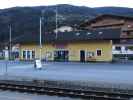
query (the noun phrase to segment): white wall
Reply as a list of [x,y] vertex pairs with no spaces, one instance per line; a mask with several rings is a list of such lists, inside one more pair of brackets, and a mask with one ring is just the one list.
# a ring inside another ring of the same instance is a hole
[[73,28],[69,26],[63,26],[59,28],[54,30],[54,32],[63,32],[67,31],[68,32],[73,31]]

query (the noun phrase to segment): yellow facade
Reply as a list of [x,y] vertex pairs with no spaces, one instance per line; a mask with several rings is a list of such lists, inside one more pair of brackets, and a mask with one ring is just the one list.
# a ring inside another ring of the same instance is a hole
[[[83,50],[85,53],[85,61],[112,61],[112,41],[110,40],[98,40],[96,41],[80,42],[73,42],[65,44],[61,48],[52,44],[44,44],[42,47],[41,52],[42,56],[41,54],[42,59],[46,59],[52,61],[54,61],[54,55],[55,57],[54,52],[56,51],[60,51],[65,50],[69,52],[68,55],[68,61],[80,61],[81,57],[80,51]],[[39,57],[40,53],[40,50],[39,45],[31,44],[22,44],[20,47],[20,59],[23,60],[24,60],[23,57],[23,51],[29,50],[30,51],[35,51],[35,58],[39,58],[40,56]],[[90,59],[88,56],[89,52],[93,52],[94,53],[93,58]],[[97,50],[101,50],[101,55],[99,56],[97,56]]]

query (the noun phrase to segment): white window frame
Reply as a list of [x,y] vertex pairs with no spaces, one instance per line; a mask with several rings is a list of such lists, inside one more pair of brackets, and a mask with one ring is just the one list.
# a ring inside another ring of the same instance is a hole
[[[28,60],[27,53],[29,51],[30,51],[30,59],[29,60],[35,59],[32,57],[32,51],[36,52],[35,51],[34,49],[32,50],[26,50],[22,50],[22,57],[24,60]],[[23,52],[25,51],[26,52],[25,59],[23,56]],[[35,52],[35,56],[36,58],[36,54]]]
[[[94,57],[95,56],[95,52],[91,51],[86,51],[86,56],[88,57],[89,56]],[[91,55],[92,54],[94,55]]]

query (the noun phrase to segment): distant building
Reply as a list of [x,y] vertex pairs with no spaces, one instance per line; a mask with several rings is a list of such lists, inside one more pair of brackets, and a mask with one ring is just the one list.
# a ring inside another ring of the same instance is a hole
[[55,34],[57,32],[68,32],[73,31],[73,28],[69,26],[62,26],[54,30]]
[[3,50],[2,49],[3,55],[3,59],[7,60],[11,59],[9,60],[17,60],[18,59],[19,60],[20,49],[19,44],[13,44],[13,40],[12,42],[11,51],[10,50],[8,42],[6,44]]
[[106,14],[98,16],[95,18],[82,23],[80,26],[81,29],[99,29],[112,28],[110,29],[117,28],[121,28],[121,37],[126,37],[133,38],[133,17],[129,17],[116,15],[109,15]]
[[10,59],[9,58],[9,51],[8,46],[5,46],[5,47],[3,51],[5,61],[6,60]]
[[129,40],[127,41],[115,42],[113,43],[112,52],[115,58],[126,59],[124,58],[128,59],[132,59],[133,61],[133,40]]
[[[113,42],[113,46],[112,51],[114,56],[123,56],[123,58],[127,56],[132,56],[133,58],[133,54],[132,50],[128,50],[130,49],[127,50],[127,49],[128,47],[126,46],[131,46],[129,47],[133,46],[133,42],[131,44],[131,41],[133,41],[133,21],[133,17],[129,17],[116,15],[109,15],[106,14],[98,16],[97,17],[88,21],[84,22],[80,25],[80,28],[84,30],[88,30],[93,29],[91,30],[102,29],[113,29],[120,28],[121,30],[120,38],[122,39],[115,41],[114,39]],[[121,50],[118,50],[119,49]]]
[[[57,34],[43,34],[42,41],[43,41],[42,50],[42,59],[44,59],[50,61],[79,61],[83,62],[88,61],[100,61],[107,62],[112,61],[112,40],[119,40],[120,38],[120,29],[100,29],[96,30],[80,31],[63,32],[60,32],[60,35],[59,33],[57,38],[55,38]],[[18,40],[15,41],[20,44],[19,49],[20,53],[19,54],[19,58],[22,60],[33,60],[37,58],[39,58],[39,44],[38,46],[39,40],[39,34],[25,34],[27,35]]]
[[20,45],[18,44],[16,44],[12,46],[12,50],[11,53],[12,59],[16,59],[15,60],[19,59],[20,49]]

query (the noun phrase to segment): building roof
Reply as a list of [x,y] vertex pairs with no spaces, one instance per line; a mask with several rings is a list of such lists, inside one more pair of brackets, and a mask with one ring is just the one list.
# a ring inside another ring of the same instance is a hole
[[82,23],[81,23],[80,27],[81,26],[85,24],[89,24],[96,21],[98,19],[100,19],[106,17],[119,18],[124,19],[133,20],[133,17],[123,15],[119,15],[109,14],[101,14],[103,15],[99,15],[94,18],[92,18],[92,19]]
[[113,44],[115,44],[118,45],[116,44],[121,45],[133,45],[133,39],[127,39],[129,40],[118,41],[114,41]]
[[[53,33],[42,34],[42,43],[46,42],[50,43],[57,42],[65,42],[80,41],[98,40],[113,40],[120,39],[121,28],[120,30],[120,28],[118,29],[105,29],[89,30],[80,31],[64,32],[59,32],[57,36],[57,37],[56,39],[56,35],[57,34]],[[12,42],[17,43],[34,43],[39,44],[39,34],[33,34],[29,33],[31,34],[26,34],[22,36],[20,38],[14,39],[16,40]]]

